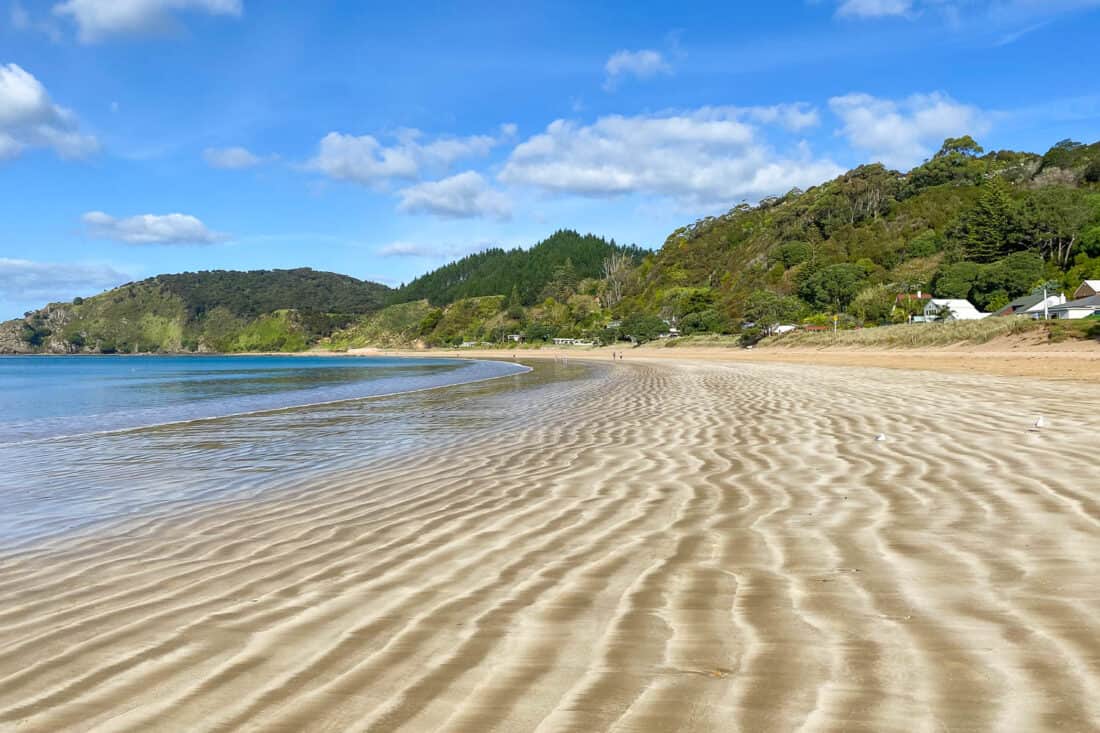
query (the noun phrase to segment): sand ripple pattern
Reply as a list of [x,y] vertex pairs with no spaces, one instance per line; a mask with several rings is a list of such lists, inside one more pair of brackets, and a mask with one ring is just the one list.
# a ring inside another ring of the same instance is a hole
[[[430,449],[325,452],[319,443],[292,463],[265,465],[243,430],[276,430],[254,420],[188,427],[172,435],[177,454],[197,463],[216,441],[220,461],[235,455],[240,469],[206,476],[203,493],[166,503],[151,501],[133,518],[0,555],[0,730],[39,731],[984,731],[1100,731],[1100,476],[1097,472],[1100,388],[1020,380],[784,365],[625,363],[588,368],[540,367],[513,390],[479,386],[408,398],[404,407],[449,416],[429,432]],[[352,429],[354,414],[304,413],[280,428],[268,451],[322,434],[332,440]],[[156,466],[144,443],[143,460],[117,461],[111,468],[135,483]],[[215,476],[233,476],[246,488],[224,494]],[[1039,434],[1027,430],[1041,413],[1048,426]]]

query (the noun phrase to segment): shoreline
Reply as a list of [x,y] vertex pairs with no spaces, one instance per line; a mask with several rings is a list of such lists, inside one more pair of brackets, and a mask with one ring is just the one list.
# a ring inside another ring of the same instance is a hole
[[812,365],[828,367],[866,367],[946,373],[1032,378],[1059,382],[1100,383],[1100,345],[1092,342],[1074,342],[1055,344],[989,343],[936,347],[907,348],[799,347],[777,345],[748,349],[730,346],[709,346],[645,345],[638,347],[528,347],[511,350],[504,348],[406,348],[360,347],[344,351],[310,350],[298,352],[281,352],[102,354],[6,354],[5,357],[104,357],[165,356],[210,357],[281,357],[356,358],[387,357],[509,361],[570,358],[610,361],[612,352],[625,355],[626,360],[639,359],[742,363],[777,363]]
[[[269,407],[209,416],[203,416],[125,427],[79,433],[53,435],[17,441],[0,441],[0,448],[30,445],[68,439],[115,435],[147,430],[243,417],[278,413],[362,401],[402,396],[486,382],[524,374],[532,371],[532,367],[517,363],[518,370],[507,373],[436,385],[359,396],[343,397],[335,399],[274,407]],[[471,359],[467,361],[494,361],[487,359]],[[129,356],[156,356],[154,355],[125,355]]]

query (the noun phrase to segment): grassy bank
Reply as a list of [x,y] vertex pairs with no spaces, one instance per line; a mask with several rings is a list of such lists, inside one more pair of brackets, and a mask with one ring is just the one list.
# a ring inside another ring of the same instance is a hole
[[856,330],[807,332],[802,331],[766,338],[760,345],[766,348],[816,348],[839,347],[896,349],[949,346],[960,344],[981,344],[1000,338],[1026,335],[1041,341],[1059,342],[1071,340],[1100,339],[1100,322],[1095,319],[1076,321],[1039,321],[1021,317],[1015,318],[992,317],[978,321],[961,321],[942,323],[903,324]]

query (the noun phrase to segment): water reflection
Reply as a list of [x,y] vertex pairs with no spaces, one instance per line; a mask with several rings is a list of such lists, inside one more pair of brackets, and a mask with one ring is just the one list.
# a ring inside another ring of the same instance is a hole
[[429,461],[446,460],[447,453],[492,431],[513,430],[529,420],[567,419],[561,407],[599,388],[605,367],[588,363],[533,363],[533,371],[484,382],[452,386],[436,390],[266,412],[124,432],[0,446],[0,464],[8,468],[0,493],[0,544],[13,545],[48,536],[69,533],[101,523],[166,512],[198,502],[254,499],[323,484],[325,476],[352,476],[392,459],[419,452]]

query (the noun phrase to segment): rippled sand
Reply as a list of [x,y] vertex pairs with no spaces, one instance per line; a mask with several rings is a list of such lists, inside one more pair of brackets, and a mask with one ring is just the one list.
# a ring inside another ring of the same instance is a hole
[[[483,401],[501,428],[440,437],[436,449],[365,460],[324,480],[301,473],[276,495],[182,508],[0,558],[0,729],[27,731],[338,731],[914,731],[1100,729],[1100,387],[995,378],[800,366],[627,361],[541,391],[527,403],[522,392]],[[477,425],[479,398],[474,394],[462,408]],[[1041,413],[1048,424],[1040,433],[1027,431]]]

